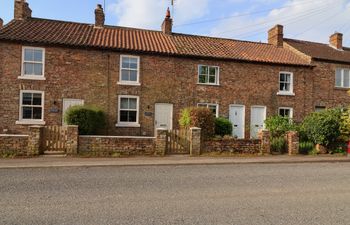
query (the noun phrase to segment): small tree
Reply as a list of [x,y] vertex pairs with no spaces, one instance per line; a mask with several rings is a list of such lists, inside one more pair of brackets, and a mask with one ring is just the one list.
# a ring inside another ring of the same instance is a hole
[[232,135],[232,124],[229,120],[225,118],[220,117],[215,119],[215,134],[218,135],[223,136],[228,135]]
[[99,130],[103,129],[106,125],[106,117],[103,111],[95,107],[91,106],[74,106],[69,108],[65,114],[65,120],[67,124],[72,125],[77,125],[79,128],[79,134],[84,135],[90,135],[97,134]]
[[305,133],[309,140],[316,144],[327,146],[336,140],[341,134],[340,129],[340,125],[341,117],[342,113],[340,109],[331,109],[320,112],[315,112],[307,116],[304,120],[301,129]]

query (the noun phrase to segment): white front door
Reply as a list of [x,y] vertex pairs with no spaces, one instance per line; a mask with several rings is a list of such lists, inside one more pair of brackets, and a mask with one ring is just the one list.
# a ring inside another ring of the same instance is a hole
[[231,121],[233,128],[232,134],[233,136],[238,138],[243,139],[245,135],[244,136],[245,120],[245,106],[241,105],[231,105],[230,107],[229,116],[229,120]]
[[173,129],[172,128],[173,122],[173,106],[172,104],[162,103],[159,103],[155,104],[155,129],[159,128],[163,128],[169,130]]
[[259,130],[264,129],[265,125],[266,115],[266,107],[264,106],[252,106],[251,109],[251,128],[250,130],[251,138],[254,139],[258,138],[258,134]]
[[65,114],[69,107],[79,105],[84,105],[84,100],[80,99],[63,99],[62,116],[62,125],[66,125],[65,120],[64,122],[64,118]]

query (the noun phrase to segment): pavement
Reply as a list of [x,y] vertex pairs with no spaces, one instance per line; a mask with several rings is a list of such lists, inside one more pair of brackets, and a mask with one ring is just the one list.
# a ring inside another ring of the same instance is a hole
[[96,167],[66,167],[15,169],[0,169],[0,225],[72,225],[141,225],[230,225],[234,224],[263,225],[350,225],[350,163],[339,163],[292,163],[258,164],[148,166]]
[[90,167],[113,166],[146,166],[179,165],[208,165],[231,164],[263,164],[286,163],[303,163],[342,162],[350,162],[350,157],[344,156],[334,156],[330,155],[318,156],[293,156],[283,155],[273,156],[227,157],[214,156],[210,157],[203,156],[199,157],[192,157],[185,155],[173,155],[175,156],[157,157],[139,157],[117,158],[90,158],[68,157],[47,157],[43,156],[32,158],[0,159],[0,169],[13,168],[37,168],[60,167]]

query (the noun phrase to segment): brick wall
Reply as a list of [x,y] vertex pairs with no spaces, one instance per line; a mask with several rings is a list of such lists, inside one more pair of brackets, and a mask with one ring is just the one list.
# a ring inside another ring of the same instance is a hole
[[92,156],[112,156],[113,154],[128,155],[153,155],[155,152],[155,138],[139,137],[134,137],[100,136],[79,136],[79,140],[78,153],[83,155],[86,154]]
[[3,156],[7,154],[9,155],[20,156],[26,156],[29,154],[28,151],[28,142],[29,136],[27,135],[14,135],[0,134],[0,156]]
[[[5,107],[0,107],[0,132],[6,128],[11,133],[27,133],[26,126],[16,125],[19,113],[19,96],[20,90],[37,90],[45,92],[44,119],[47,125],[62,125],[62,106],[63,98],[84,99],[85,104],[96,105],[106,112],[108,117],[108,128],[100,133],[104,135],[133,136],[154,136],[154,115],[156,103],[172,103],[174,107],[173,118],[174,128],[178,128],[178,115],[183,107],[194,106],[201,102],[219,104],[219,112],[220,116],[228,117],[230,104],[243,104],[246,108],[245,114],[246,138],[249,138],[250,118],[250,110],[252,105],[267,106],[267,116],[278,113],[278,107],[292,107],[294,111],[294,117],[298,122],[308,113],[313,111],[312,101],[312,69],[307,67],[300,67],[219,60],[209,60],[190,58],[158,56],[152,55],[140,55],[140,78],[141,86],[132,86],[118,85],[120,57],[121,53],[109,51],[103,51],[47,46],[35,46],[45,48],[46,52],[45,73],[46,80],[42,81],[17,79],[21,72],[21,65],[22,45],[11,43],[0,43],[0,54],[7,57],[0,57],[0,90],[1,94],[0,105]],[[139,117],[140,127],[134,128],[126,128],[116,127],[118,115],[118,95],[136,95],[140,97],[140,104]],[[220,86],[198,85],[198,64],[220,66]],[[279,85],[279,71],[288,71],[294,73],[294,88],[295,96],[277,96]]]
[[204,141],[201,146],[201,152],[204,153],[216,152],[221,153],[225,153],[246,154],[257,154],[261,153],[261,140],[233,139],[214,139],[216,140],[212,140]]

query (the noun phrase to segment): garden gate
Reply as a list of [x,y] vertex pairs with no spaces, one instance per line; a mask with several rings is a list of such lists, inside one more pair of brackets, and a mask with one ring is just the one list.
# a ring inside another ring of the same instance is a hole
[[167,136],[166,141],[167,139],[167,144],[166,149],[167,149],[166,153],[169,154],[189,154],[190,152],[190,131],[187,129],[182,129],[180,130],[171,130],[167,132]]
[[67,126],[46,126],[43,128],[43,132],[42,147],[44,152],[64,152],[66,151],[67,133]]

